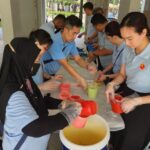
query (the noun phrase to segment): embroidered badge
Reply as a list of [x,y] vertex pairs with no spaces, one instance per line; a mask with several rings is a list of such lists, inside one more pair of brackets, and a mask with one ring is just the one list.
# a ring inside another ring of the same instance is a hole
[[143,70],[145,69],[145,64],[141,63],[143,64],[140,64],[140,69]]

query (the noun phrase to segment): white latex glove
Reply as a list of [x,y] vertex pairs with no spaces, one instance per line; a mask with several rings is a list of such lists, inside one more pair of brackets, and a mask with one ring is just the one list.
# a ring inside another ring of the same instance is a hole
[[70,102],[72,103],[68,103],[66,108],[61,111],[61,112],[67,120],[68,122],[69,123],[70,123],[76,119],[80,114],[82,109],[81,104],[77,102]]
[[53,81],[49,80],[47,81],[42,83],[38,85],[39,89],[44,93],[45,93],[45,94],[53,91],[57,89],[58,88],[60,83],[56,81],[51,80]]
[[114,86],[112,82],[111,82],[107,84],[105,94],[106,94],[107,102],[109,103],[110,102],[110,98],[113,99],[114,99],[115,92],[114,91]]
[[75,103],[73,101],[65,100],[64,100],[59,104],[58,108],[60,109],[64,109],[73,103]]
[[88,70],[91,74],[95,74],[97,71],[97,70],[96,66],[92,64],[88,64],[87,68]]
[[142,103],[142,98],[140,97],[136,98],[124,98],[122,104],[121,103],[122,110],[125,112],[123,113],[128,113],[136,108],[136,106],[143,104]]
[[56,76],[52,77],[52,79],[57,80],[62,80],[63,79],[63,75],[54,75]]

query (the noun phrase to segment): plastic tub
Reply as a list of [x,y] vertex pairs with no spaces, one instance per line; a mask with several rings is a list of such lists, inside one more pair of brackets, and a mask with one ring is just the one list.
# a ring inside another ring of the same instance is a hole
[[101,116],[97,115],[89,116],[87,122],[84,128],[76,128],[71,125],[60,131],[60,138],[63,146],[63,150],[67,149],[72,150],[98,150],[107,149],[106,147],[108,143],[110,136],[110,131],[107,123]]

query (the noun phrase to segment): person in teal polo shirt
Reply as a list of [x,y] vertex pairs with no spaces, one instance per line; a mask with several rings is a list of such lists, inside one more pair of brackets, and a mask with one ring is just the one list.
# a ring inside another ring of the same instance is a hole
[[110,95],[113,99],[114,95],[114,89],[116,85],[120,85],[122,83],[126,80],[126,84],[121,85],[119,89],[115,92],[118,92],[124,97],[121,105],[124,113],[121,115],[125,123],[125,128],[122,133],[122,137],[119,138],[118,147],[114,149],[123,150],[143,150],[146,146],[150,140],[150,116],[149,118],[150,110],[150,51],[149,30],[148,25],[146,17],[143,13],[137,12],[131,12],[124,17],[121,23],[121,34],[126,43],[130,48],[126,48],[123,53],[123,59],[121,69],[119,74],[113,81],[108,84],[106,91],[107,100],[109,101]]

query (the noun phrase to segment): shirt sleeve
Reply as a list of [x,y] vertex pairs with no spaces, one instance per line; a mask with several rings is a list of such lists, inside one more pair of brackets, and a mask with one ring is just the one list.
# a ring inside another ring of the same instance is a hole
[[79,55],[79,53],[76,47],[74,42],[73,42],[70,53],[71,56]]
[[48,52],[51,56],[53,60],[57,60],[64,59],[67,57],[63,54],[62,50],[63,48],[63,46],[58,44],[58,43],[54,41],[54,42],[48,50]]
[[53,132],[57,130],[61,130],[62,129],[68,125],[68,123],[65,117],[60,113],[57,114],[52,116],[44,116],[37,119],[33,121],[24,127],[22,130],[26,135],[33,137],[40,137]]
[[127,62],[128,49],[126,48],[125,48],[122,55],[122,64],[126,64]]

